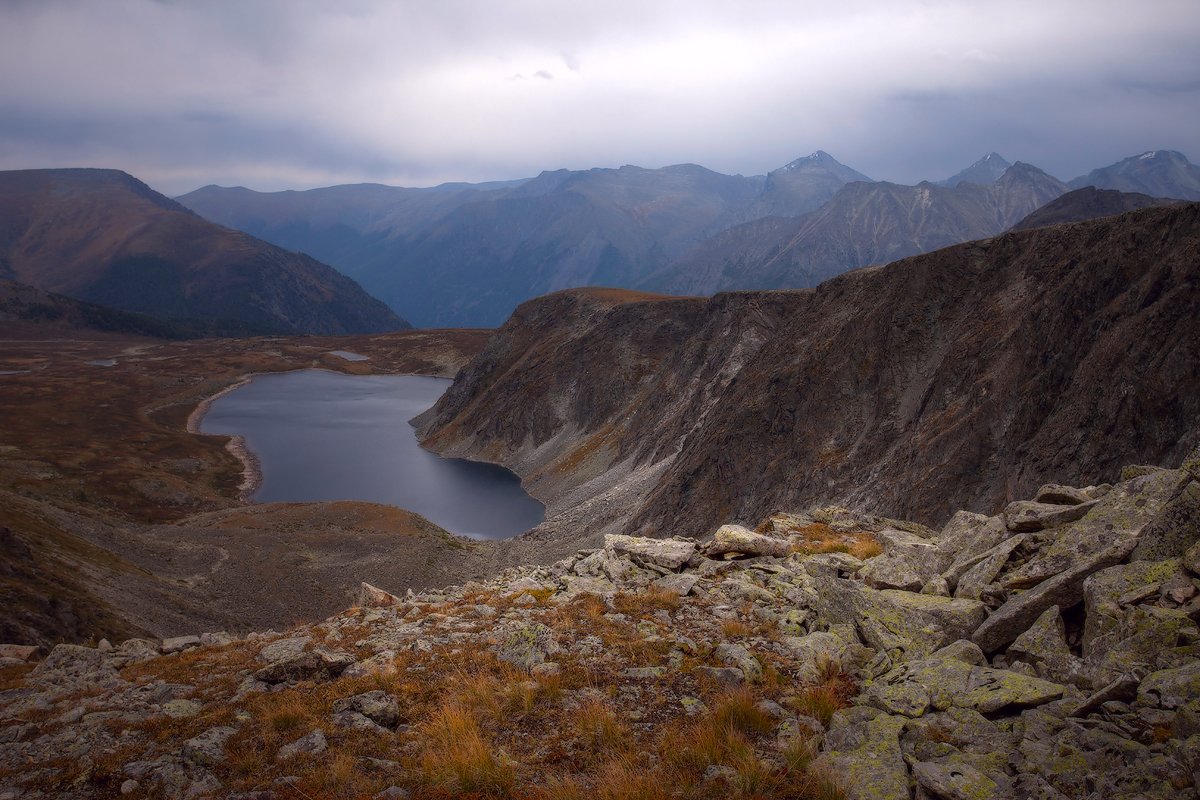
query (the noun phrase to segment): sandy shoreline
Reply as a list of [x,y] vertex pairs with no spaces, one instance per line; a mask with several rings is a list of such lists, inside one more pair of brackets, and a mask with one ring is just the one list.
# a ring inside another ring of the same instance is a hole
[[[262,475],[261,464],[258,458],[246,445],[244,437],[238,433],[230,436],[225,448],[229,452],[243,464],[242,480],[239,486],[239,499],[244,502],[249,502],[251,496],[262,486]],[[251,382],[255,375],[248,375],[210,396],[203,399],[190,414],[187,420],[186,429],[189,434],[205,435],[200,430],[200,424],[213,403],[223,396]]]

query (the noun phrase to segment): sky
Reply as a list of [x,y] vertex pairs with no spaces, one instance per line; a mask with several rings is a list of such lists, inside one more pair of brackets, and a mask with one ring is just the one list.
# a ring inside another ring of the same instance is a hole
[[1007,0],[837,0],[601,0],[0,0],[0,169],[88,166],[124,169],[171,196],[212,183],[269,191],[361,182],[414,186],[530,177],[546,169],[697,163],[723,173],[762,174],[821,148],[871,178],[907,183],[945,178],[991,151],[1034,164],[1065,180],[1149,149],[1175,149],[1200,162],[1200,4],[1195,0]]

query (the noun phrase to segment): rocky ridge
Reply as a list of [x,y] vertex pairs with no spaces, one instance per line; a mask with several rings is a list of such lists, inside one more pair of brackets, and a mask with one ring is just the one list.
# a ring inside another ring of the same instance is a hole
[[200,797],[566,797],[1137,798],[1197,796],[1200,769],[1200,448],[1177,469],[1126,466],[1118,483],[1078,488],[1049,484],[991,517],[960,511],[940,529],[831,508],[770,516],[754,530],[727,524],[705,539],[607,536],[601,549],[581,551],[550,566],[513,568],[489,581],[399,597],[366,585],[360,606],[315,625],[235,639],[222,633],[84,647],[61,644],[32,668],[30,649],[0,648],[0,798],[139,796]]

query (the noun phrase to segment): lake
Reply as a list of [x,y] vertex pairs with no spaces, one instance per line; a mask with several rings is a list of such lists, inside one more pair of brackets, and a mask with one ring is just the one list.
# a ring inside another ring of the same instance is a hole
[[545,508],[523,491],[516,475],[501,466],[441,457],[421,449],[408,420],[432,406],[452,382],[448,379],[419,376],[353,376],[319,369],[255,376],[249,383],[216,399],[199,425],[205,434],[240,434],[260,462],[262,482],[252,499],[259,502],[341,500],[360,500],[389,504],[416,512],[451,532],[483,539],[509,538],[542,522]]

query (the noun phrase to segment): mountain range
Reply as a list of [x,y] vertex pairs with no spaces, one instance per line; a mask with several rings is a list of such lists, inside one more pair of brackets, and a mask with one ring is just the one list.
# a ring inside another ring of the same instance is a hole
[[325,264],[204,219],[121,171],[92,169],[0,171],[0,277],[94,304],[168,320],[174,330],[206,335],[378,332],[406,328],[407,324],[350,279]]
[[423,190],[366,185],[271,193],[208,186],[177,199],[206,218],[333,264],[417,326],[498,325],[524,299],[572,286],[607,285],[676,293],[707,293],[734,289],[806,287],[841,272],[1000,233],[1074,187],[1086,185],[1185,200],[1194,195],[1200,170],[1175,151],[1151,151],[1065,183],[1028,164],[1012,164],[993,152],[949,179],[912,186],[875,182],[821,150],[762,176],[723,175],[693,164],[665,167],[546,171],[533,179],[485,184],[448,184]]

